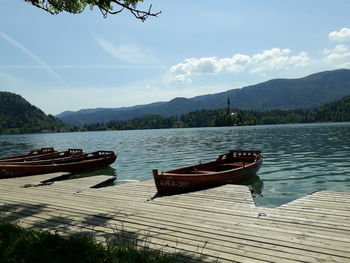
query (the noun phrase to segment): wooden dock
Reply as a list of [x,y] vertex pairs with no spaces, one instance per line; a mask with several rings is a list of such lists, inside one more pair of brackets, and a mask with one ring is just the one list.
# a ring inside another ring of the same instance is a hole
[[98,240],[111,234],[118,238],[127,235],[135,237],[153,247],[177,253],[178,262],[350,262],[350,193],[325,191],[317,192],[279,207],[271,208],[256,207],[247,186],[228,185],[208,190],[179,195],[150,199],[156,192],[153,180],[101,188],[90,188],[112,178],[107,176],[93,177],[49,183],[42,183],[54,175],[42,175],[30,177],[0,180],[0,213],[5,220],[14,220],[26,227],[42,228],[62,233],[92,233]]

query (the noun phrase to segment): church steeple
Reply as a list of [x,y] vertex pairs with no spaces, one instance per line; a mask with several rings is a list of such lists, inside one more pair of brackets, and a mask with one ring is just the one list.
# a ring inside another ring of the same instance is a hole
[[227,115],[231,114],[232,110],[231,111],[230,99],[231,98],[227,97],[227,104],[226,113]]

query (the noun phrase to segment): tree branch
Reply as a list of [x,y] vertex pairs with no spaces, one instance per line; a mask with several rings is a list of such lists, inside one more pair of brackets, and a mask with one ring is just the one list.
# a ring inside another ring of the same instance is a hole
[[[118,0],[106,0],[102,1],[98,0],[63,0],[59,1],[45,0],[25,0],[23,1],[28,2],[33,5],[54,15],[58,14],[63,11],[71,13],[76,14],[83,12],[87,4],[94,8],[94,6],[98,7],[104,18],[106,18],[108,14],[119,14],[125,9],[131,12],[135,18],[140,19],[143,23],[149,16],[156,17],[162,12],[152,12],[152,4],[147,11],[137,9],[137,2],[142,2],[142,0],[138,0],[130,1],[126,0],[122,1]],[[113,3],[121,8],[113,12],[113,7]]]
[[[45,7],[43,3],[38,4],[40,3],[36,1],[26,0],[24,1],[29,2],[33,5],[38,8],[46,11],[47,12],[48,12],[53,15],[57,14],[57,12],[54,12],[50,10],[49,9],[46,3]],[[40,5],[41,4],[43,5]]]
[[160,13],[161,15],[161,11],[154,13],[151,12],[152,6],[151,4],[148,10],[149,11],[145,11],[139,10],[130,6],[130,5],[122,3],[116,0],[112,0],[111,2],[115,3],[123,7],[121,10],[115,12],[111,11],[108,11],[108,13],[113,14],[120,13],[124,8],[130,11],[135,17],[135,18],[139,19],[143,22],[150,16],[157,17]]

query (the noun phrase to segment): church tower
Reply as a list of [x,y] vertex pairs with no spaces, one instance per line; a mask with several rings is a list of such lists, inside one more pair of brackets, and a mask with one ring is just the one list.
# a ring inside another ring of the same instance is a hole
[[230,99],[231,98],[227,97],[227,103],[226,114],[229,115],[233,112],[232,111],[230,103]]

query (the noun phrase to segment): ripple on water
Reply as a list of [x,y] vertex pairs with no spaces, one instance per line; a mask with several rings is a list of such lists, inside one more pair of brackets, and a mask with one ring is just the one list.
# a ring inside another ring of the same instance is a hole
[[[350,123],[335,124],[279,125],[263,126],[183,129],[153,130],[119,131],[72,133],[17,135],[0,135],[0,157],[11,156],[25,153],[37,148],[52,146],[60,150],[64,150],[68,148],[82,148],[86,151],[92,151],[105,149],[117,151],[118,159],[111,167],[115,169],[111,173],[116,173],[119,180],[140,180],[152,178],[151,170],[155,168],[163,171],[193,164],[197,164],[199,160],[203,162],[213,160],[220,154],[230,149],[261,149],[264,156],[264,163],[258,174],[259,180],[253,184],[258,194],[254,195],[256,204],[270,207],[280,205],[306,195],[317,190],[326,189],[340,191],[350,191],[350,164],[349,160],[350,152]],[[101,170],[91,174],[107,173]]]

